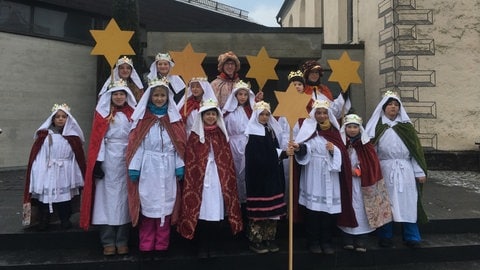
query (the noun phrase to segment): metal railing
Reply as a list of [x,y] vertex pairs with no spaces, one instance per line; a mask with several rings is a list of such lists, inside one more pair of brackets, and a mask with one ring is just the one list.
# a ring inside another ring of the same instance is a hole
[[204,8],[208,9],[213,10],[220,13],[234,17],[238,17],[242,19],[248,20],[248,11],[247,11],[240,9],[224,4],[215,1],[209,0],[175,0],[177,1],[187,3]]

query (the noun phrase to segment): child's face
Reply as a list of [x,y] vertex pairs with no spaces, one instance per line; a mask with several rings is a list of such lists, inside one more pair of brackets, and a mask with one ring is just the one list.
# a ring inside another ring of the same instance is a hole
[[154,105],[158,107],[165,105],[168,99],[167,89],[166,89],[163,87],[154,87],[156,88],[152,89],[151,100]]
[[164,60],[160,60],[156,62],[157,72],[164,76],[165,76],[169,73],[170,69],[170,63],[168,61]]
[[311,70],[308,76],[308,80],[312,82],[316,82],[320,78],[320,74],[318,70],[314,69],[315,70]]
[[127,80],[130,76],[132,72],[132,68],[129,64],[125,63],[118,66],[118,73],[119,77],[125,80]]
[[118,91],[116,91],[112,93],[111,98],[111,100],[114,106],[122,106],[125,104],[127,97],[126,93],[122,90]]
[[248,91],[244,89],[240,89],[242,90],[237,91],[236,96],[238,103],[238,105],[244,105],[247,101],[249,97],[248,92]]
[[329,120],[328,114],[328,110],[324,108],[317,108],[315,112],[315,118],[318,123],[324,123],[328,118]]
[[303,94],[304,92],[304,84],[298,81],[293,81],[292,83],[298,93]]
[[259,114],[258,118],[258,122],[263,125],[266,125],[267,124],[271,114],[268,110],[264,110]]
[[353,124],[353,123],[351,124],[347,124],[345,127],[345,131],[348,137],[353,137],[357,136],[360,132],[360,126],[357,124]]
[[395,119],[395,118],[398,114],[400,110],[400,104],[398,101],[394,100],[388,102],[385,108],[385,110],[384,112],[387,117],[391,119]]
[[205,111],[202,115],[202,119],[204,123],[204,125],[209,126],[210,126],[214,125],[217,121],[218,113],[217,115],[217,110],[207,110],[209,111]]
[[53,123],[55,127],[64,127],[68,116],[64,111],[60,110],[53,116]]
[[204,92],[199,82],[192,82],[190,85],[190,87],[192,94],[195,98],[200,98],[202,97]]

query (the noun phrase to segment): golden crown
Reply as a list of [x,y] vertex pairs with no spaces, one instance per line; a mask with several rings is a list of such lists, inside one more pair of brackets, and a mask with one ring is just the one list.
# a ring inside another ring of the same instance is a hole
[[363,121],[361,117],[355,114],[349,114],[344,117],[344,124],[349,124],[353,123],[355,124],[362,125]]
[[191,82],[195,82],[208,81],[208,78],[206,77],[194,77],[190,80],[190,84]]
[[116,81],[113,81],[109,84],[108,89],[113,89],[111,88],[119,87],[123,88],[124,87],[128,87],[126,81],[122,79],[120,79]]
[[295,71],[291,71],[288,75],[288,78],[289,82],[292,78],[296,77],[300,77],[303,78],[303,73],[299,70]]
[[65,103],[61,104],[54,104],[51,110],[53,112],[57,111],[58,110],[62,110],[66,112],[70,112],[70,107]]
[[217,107],[218,103],[215,99],[209,98],[210,99],[202,100],[201,105],[201,107]]
[[155,57],[155,61],[163,60],[171,62],[172,60],[172,59],[169,53],[158,53]]
[[166,76],[161,78],[155,78],[151,80],[150,79],[148,83],[149,87],[164,85],[168,88],[169,82]]
[[258,101],[260,102],[255,103],[254,108],[254,110],[266,110],[270,111],[270,104],[266,102],[262,101]]
[[389,90],[385,92],[383,96],[386,97],[390,97],[399,98],[399,97],[398,93],[394,91]]
[[246,82],[248,83],[241,81],[243,80],[241,80],[236,83],[235,82],[234,89],[250,89],[251,85],[250,82]]
[[131,59],[126,56],[124,56],[119,59],[118,60],[116,65],[118,66],[125,63],[130,64],[128,65],[133,66],[133,64],[132,59]]
[[330,105],[330,102],[326,100],[315,100],[312,107],[313,109],[324,108],[329,109]]

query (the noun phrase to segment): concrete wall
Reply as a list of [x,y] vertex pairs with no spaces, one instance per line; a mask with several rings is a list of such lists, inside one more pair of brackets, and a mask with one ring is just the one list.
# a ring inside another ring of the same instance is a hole
[[72,109],[72,113],[79,123],[88,139],[90,134],[91,122],[96,101],[96,56],[90,56],[91,47],[0,32],[0,71],[0,111],[0,128],[4,131],[0,136],[0,169],[26,166],[35,131],[51,113],[53,103],[68,103]]

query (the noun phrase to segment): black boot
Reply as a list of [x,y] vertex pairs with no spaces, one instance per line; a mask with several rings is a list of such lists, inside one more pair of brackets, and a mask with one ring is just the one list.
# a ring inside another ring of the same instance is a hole
[[71,201],[64,201],[66,202],[55,203],[54,205],[56,209],[58,215],[61,222],[61,228],[64,229],[70,229],[72,226],[72,222],[70,221],[71,213]]
[[39,221],[38,228],[37,226],[38,231],[44,231],[48,230],[49,225],[50,221],[50,217],[49,208],[48,204],[46,204],[39,202],[38,208],[39,212]]

